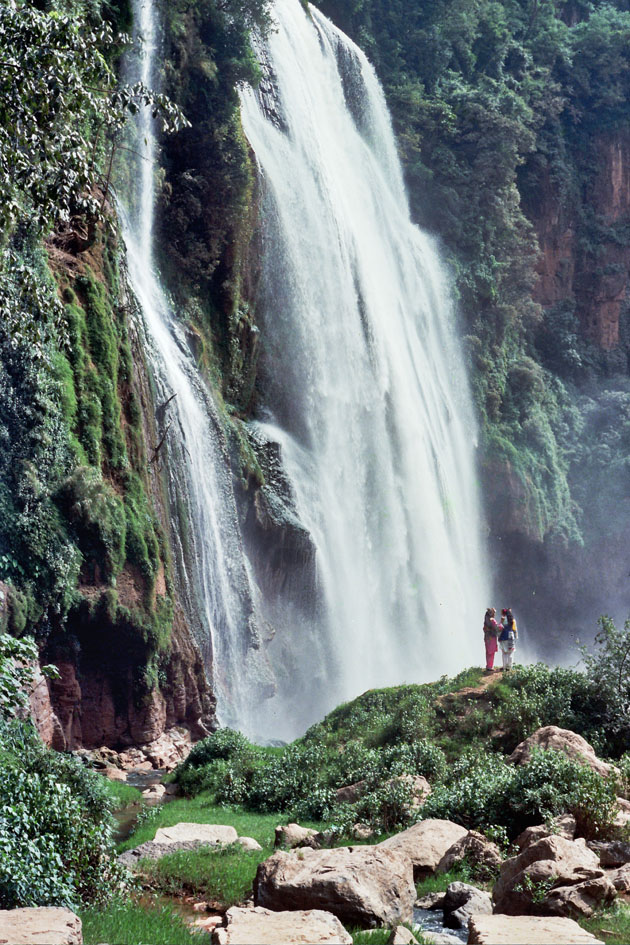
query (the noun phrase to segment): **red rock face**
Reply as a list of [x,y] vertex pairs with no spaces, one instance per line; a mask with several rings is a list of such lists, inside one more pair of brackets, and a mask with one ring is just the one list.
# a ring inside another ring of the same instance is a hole
[[178,725],[185,725],[195,739],[205,736],[215,725],[215,702],[206,680],[201,657],[181,619],[176,619],[173,631],[166,684],[148,693],[140,694],[131,669],[122,675],[90,665],[82,665],[66,660],[55,660],[60,675],[58,679],[46,680],[38,670],[30,696],[31,714],[44,743],[58,750],[107,747],[123,748],[155,742],[166,730]]
[[[619,345],[619,321],[623,305],[629,297],[630,247],[619,245],[614,238],[613,227],[630,222],[630,136],[626,133],[611,137],[603,135],[593,149],[596,156],[596,169],[583,194],[585,205],[594,211],[604,229],[598,244],[587,252],[581,248],[577,239],[577,206],[563,205],[548,172],[542,180],[536,204],[530,211],[538,236],[541,254],[537,268],[539,278],[534,294],[537,301],[546,308],[563,300],[575,301],[583,333],[602,348],[609,351]],[[605,232],[606,227],[612,228],[610,233]]]

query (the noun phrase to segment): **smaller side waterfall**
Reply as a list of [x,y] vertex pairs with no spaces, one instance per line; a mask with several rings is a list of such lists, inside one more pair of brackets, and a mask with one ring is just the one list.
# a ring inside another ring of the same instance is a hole
[[[271,619],[279,628],[270,652],[286,662],[294,700],[310,718],[369,687],[424,680],[478,662],[486,594],[474,452],[476,433],[462,355],[454,332],[454,312],[448,283],[432,240],[412,225],[388,112],[375,72],[359,49],[312,6],[307,13],[298,0],[275,0],[276,27],[261,50],[264,77],[260,92],[242,91],[243,126],[259,163],[264,189],[264,271],[258,309],[264,340],[264,392],[257,433],[278,444],[295,496],[295,506],[316,547],[317,585],[309,613],[302,600],[297,621],[295,600],[276,601]],[[292,651],[282,653],[282,640],[291,635]]]
[[[156,144],[150,110],[144,107],[139,115],[136,147],[140,155],[134,204],[130,212],[121,209],[130,280],[144,319],[147,353],[156,390],[157,420],[166,441],[160,452],[166,454],[173,545],[176,550],[180,589],[190,621],[195,625],[218,704],[218,712],[221,722],[251,731],[252,712],[262,686],[269,690],[272,681],[259,652],[252,590],[242,546],[232,486],[229,458],[217,408],[198,371],[187,340],[185,327],[177,320],[161,286],[153,258],[154,177]],[[134,0],[135,37],[142,41],[142,53],[134,79],[140,79],[147,85],[153,85],[153,66],[156,48],[156,24],[152,0]]]

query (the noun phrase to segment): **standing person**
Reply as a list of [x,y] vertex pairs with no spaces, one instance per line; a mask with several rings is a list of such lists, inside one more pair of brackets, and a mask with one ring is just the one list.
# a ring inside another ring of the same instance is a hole
[[502,611],[502,616],[501,620],[502,628],[498,638],[502,653],[503,671],[510,671],[512,668],[516,641],[518,634],[516,622],[513,616],[511,608],[504,608]]
[[495,620],[496,609],[492,607],[488,607],[485,614],[483,628],[486,657],[486,672],[493,672],[494,660],[498,647],[497,638],[501,630],[501,625]]

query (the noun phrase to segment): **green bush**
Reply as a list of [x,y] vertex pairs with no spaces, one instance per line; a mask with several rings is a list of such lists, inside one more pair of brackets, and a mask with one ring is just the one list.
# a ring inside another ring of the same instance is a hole
[[502,824],[512,840],[526,827],[542,823],[561,813],[570,812],[576,817],[580,834],[591,838],[603,836],[610,832],[616,811],[616,784],[614,779],[604,779],[591,769],[559,752],[534,750],[529,764],[519,766],[509,765],[500,755],[467,752],[452,766],[446,783],[436,785],[421,810],[420,819],[432,817],[452,820],[466,827],[483,830]]
[[78,759],[60,755],[45,748],[29,723],[13,723],[0,729],[0,749],[2,753],[3,775],[0,781],[0,907],[7,909],[21,906],[62,905],[74,907],[81,902],[96,902],[106,900],[123,880],[124,874],[113,856],[111,802],[101,777],[85,769]]

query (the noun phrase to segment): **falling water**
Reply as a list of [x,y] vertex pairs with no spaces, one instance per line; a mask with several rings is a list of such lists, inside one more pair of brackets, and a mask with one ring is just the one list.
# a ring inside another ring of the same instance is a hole
[[[412,224],[385,99],[372,67],[357,47],[312,6],[307,13],[298,0],[275,0],[276,27],[260,50],[263,80],[259,91],[242,91],[243,126],[258,161],[263,182],[263,277],[257,307],[264,342],[263,401],[255,435],[277,442],[294,491],[295,507],[316,545],[317,589],[309,615],[289,601],[277,603],[271,617],[278,626],[275,661],[287,661],[285,676],[293,678],[293,718],[301,708],[304,721],[369,687],[426,680],[479,661],[486,592],[475,466],[476,433],[462,355],[454,331],[454,313],[449,284],[433,241]],[[286,717],[286,703],[276,706],[276,721]]]
[[[189,619],[195,626],[218,703],[219,718],[225,723],[250,728],[252,702],[261,695],[256,683],[269,687],[259,649],[255,625],[252,589],[242,548],[231,481],[229,459],[216,406],[198,372],[183,326],[175,317],[159,281],[153,258],[153,231],[155,144],[153,123],[148,107],[141,110],[135,147],[140,154],[133,208],[129,213],[121,211],[131,284],[143,315],[147,350],[156,391],[158,435],[166,438],[156,460],[165,459],[168,476],[170,510],[180,587]],[[135,28],[142,41],[142,51],[135,76],[151,87],[156,41],[156,25],[151,0],[135,0]]]

